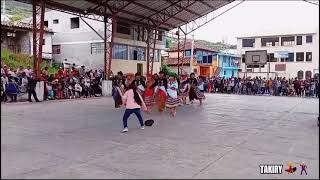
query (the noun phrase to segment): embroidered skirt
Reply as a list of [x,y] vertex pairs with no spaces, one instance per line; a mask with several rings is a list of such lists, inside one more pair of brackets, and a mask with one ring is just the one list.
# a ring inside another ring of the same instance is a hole
[[147,107],[153,106],[155,102],[153,96],[145,96],[144,100]]
[[179,98],[173,98],[169,96],[168,97],[166,103],[166,107],[169,107],[170,108],[179,106],[181,102]]

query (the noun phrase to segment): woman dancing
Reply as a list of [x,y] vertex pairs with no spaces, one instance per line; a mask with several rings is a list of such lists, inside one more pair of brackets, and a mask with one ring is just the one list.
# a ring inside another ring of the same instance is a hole
[[172,76],[170,76],[169,79],[167,93],[168,93],[168,97],[166,103],[166,107],[170,109],[170,113],[174,118],[176,115],[176,107],[180,105],[180,99],[178,97],[178,83],[176,79]]
[[195,79],[195,75],[196,74],[192,73],[191,72],[190,77],[188,81],[190,86],[189,97],[190,102],[193,103],[194,99],[195,99],[199,100],[200,104],[201,106],[202,104],[202,99],[206,98],[204,96],[204,92],[201,92],[198,87],[198,82],[196,78]]

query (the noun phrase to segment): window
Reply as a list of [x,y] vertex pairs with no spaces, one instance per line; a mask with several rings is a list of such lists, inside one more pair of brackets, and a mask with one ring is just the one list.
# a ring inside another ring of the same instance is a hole
[[61,45],[52,45],[52,53],[55,54],[60,54],[61,52]]
[[291,46],[295,44],[294,40],[295,42],[295,37],[294,36],[290,36],[288,37],[281,37],[281,45],[284,46]]
[[242,58],[240,59],[242,59],[242,63],[245,63],[245,54],[242,54]]
[[45,45],[45,39],[43,37],[42,41],[42,45]]
[[58,19],[54,19],[53,22],[53,24],[59,24],[59,20]]
[[288,53],[288,58],[281,58],[281,62],[294,62],[294,53]]
[[74,29],[79,28],[79,17],[75,17],[77,18],[70,18],[71,24],[71,29]]
[[297,52],[296,55],[296,61],[304,61],[304,53],[302,52]]
[[[160,52],[160,50],[155,50],[156,55],[154,61],[155,62],[159,62],[161,57]],[[150,57],[153,58],[153,51],[151,48],[150,53]]]
[[312,52],[306,52],[306,61],[312,61]]
[[272,37],[270,38],[261,38],[261,46],[269,46],[267,47],[272,46],[278,46],[279,44],[279,37]]
[[299,80],[303,79],[303,71],[301,69],[299,72],[298,70],[297,76]]
[[294,62],[294,53],[288,53],[288,62]]
[[206,63],[212,64],[212,56],[214,55],[209,55],[208,58],[208,62]]
[[306,43],[312,43],[312,35],[308,35],[307,37],[306,35]]
[[277,62],[277,58],[274,57],[274,53],[268,53],[267,56],[267,61],[270,62]]
[[203,59],[202,63],[208,63],[207,58],[209,56],[203,56],[202,59]]
[[130,31],[130,24],[122,22],[117,22],[116,32],[119,33],[130,35],[131,34]]
[[139,47],[130,46],[129,57],[130,60],[137,60],[144,61],[145,59],[145,48]]
[[242,42],[242,47],[254,47],[255,41],[255,39],[243,39]]
[[185,52],[185,56],[189,56],[187,57],[191,56],[191,50],[186,50]]
[[[247,68],[259,68],[259,66],[260,65],[247,65]],[[261,65],[260,67],[263,68],[264,68],[265,65]]]
[[116,59],[122,59],[127,60],[128,58],[128,47],[125,45],[115,44],[113,48],[113,58]]
[[312,75],[312,72],[310,71],[306,71],[305,74],[305,79],[311,79]]
[[157,36],[157,40],[162,41],[163,32],[162,31],[158,31]]
[[44,26],[47,27],[48,27],[48,21],[44,21]]
[[196,51],[197,59],[198,64],[199,63],[202,63],[203,53],[202,51]]
[[223,74],[226,75],[226,71],[224,71]]
[[302,36],[297,36],[297,41],[296,45],[302,45]]
[[103,42],[99,42],[97,43],[91,43],[91,54],[100,54],[104,53],[104,43]]

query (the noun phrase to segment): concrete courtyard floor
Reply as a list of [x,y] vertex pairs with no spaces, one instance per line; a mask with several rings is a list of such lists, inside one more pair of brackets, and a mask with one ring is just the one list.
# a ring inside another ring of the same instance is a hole
[[[306,98],[208,94],[204,104],[201,108],[197,103],[179,108],[176,119],[169,117],[168,113],[161,115],[155,110],[152,115],[144,115],[145,119],[152,117],[155,121],[155,125],[144,130],[139,129],[137,119],[133,115],[129,121],[129,133],[121,134],[123,109],[114,109],[112,98],[100,98],[80,100],[53,101],[38,103],[1,104],[1,178],[211,178],[307,178],[319,178],[319,130],[317,123],[319,100]],[[304,162],[307,166],[308,175],[300,175],[300,167],[297,163],[297,172],[293,174],[267,175],[260,174],[259,164],[283,164],[286,169],[289,162],[296,163]]]

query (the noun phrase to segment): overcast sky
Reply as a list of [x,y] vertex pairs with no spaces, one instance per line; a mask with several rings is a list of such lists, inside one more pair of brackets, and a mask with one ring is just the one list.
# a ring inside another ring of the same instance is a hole
[[[224,40],[229,43],[236,44],[236,36],[251,35],[269,33],[292,33],[315,32],[319,25],[318,10],[319,6],[318,6],[301,1],[265,1],[257,0],[255,1],[246,1],[195,31],[195,39],[200,39],[215,42]],[[214,13],[218,14],[222,11],[240,2],[236,1],[226,6]]]

